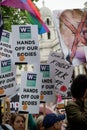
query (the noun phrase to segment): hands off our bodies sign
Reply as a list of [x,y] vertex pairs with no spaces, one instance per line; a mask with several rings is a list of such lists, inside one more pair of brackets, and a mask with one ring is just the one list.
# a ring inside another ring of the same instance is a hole
[[12,55],[12,49],[11,45],[12,41],[12,36],[11,32],[4,30],[3,29],[0,43],[0,58],[7,57],[5,58],[10,58]]
[[16,74],[16,70],[14,65],[12,61],[12,59],[2,59],[4,60],[0,60],[0,96],[7,95],[5,96],[10,96],[14,93],[16,92],[16,87],[15,89],[16,83],[16,79],[15,81]]
[[39,113],[40,96],[40,92],[41,88],[40,90],[41,82],[41,78],[42,76],[39,72],[39,74],[35,72],[22,72],[21,79],[21,85],[20,94],[20,98],[19,103],[20,101],[19,106],[19,111],[23,111],[28,112],[34,114],[32,113],[36,114],[34,113]]
[[39,62],[40,60],[39,48],[38,39],[38,29],[37,25],[12,25],[12,38],[13,42],[11,43],[13,43],[12,48],[13,46],[13,54],[15,62],[21,62],[19,63],[23,62],[21,63],[26,62],[32,64],[32,63]]
[[42,74],[42,81],[41,90],[40,101],[43,101],[48,103],[53,102],[55,101],[55,97],[54,86],[54,71],[52,67],[48,64],[41,64],[40,67],[40,71]]

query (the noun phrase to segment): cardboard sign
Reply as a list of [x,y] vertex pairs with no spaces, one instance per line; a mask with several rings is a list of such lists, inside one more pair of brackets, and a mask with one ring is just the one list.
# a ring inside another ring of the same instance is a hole
[[40,87],[41,85],[42,75],[40,73],[36,72],[22,72],[21,79],[21,83],[20,96],[19,111],[27,112],[32,113],[39,113],[40,96],[40,91],[41,91]]
[[48,61],[50,64],[51,65],[54,67],[55,73],[55,91],[63,96],[66,96],[68,89],[68,87],[72,78],[73,71],[74,67],[71,65],[67,63],[69,62],[67,62],[59,56],[60,57],[56,56],[58,57],[54,57],[51,53],[51,55],[49,55]]
[[[84,46],[87,46],[87,34],[86,36],[87,32],[86,23],[85,21],[87,20],[87,12],[83,9],[77,8],[75,9],[70,9],[58,10],[54,10],[53,13],[53,18],[55,25],[56,28],[58,33],[57,32],[58,36],[58,37],[60,41],[58,42],[60,42],[62,51],[66,60],[72,64],[73,66],[77,66],[83,63],[86,63],[86,59],[85,55]],[[80,22],[77,22],[78,21]]]
[[4,58],[10,58],[12,55],[12,36],[11,32],[4,30],[3,29],[0,43],[0,58],[6,57]]
[[38,64],[40,61],[40,57],[38,39],[38,29],[37,25],[12,25],[12,43],[13,55],[15,62],[23,63],[27,63],[32,64],[37,62]]
[[49,64],[41,64],[40,67],[40,71],[42,74],[43,75],[42,80],[41,90],[40,101],[43,101],[47,103],[54,102],[55,100],[55,94],[54,87],[55,87],[54,84],[55,86],[54,82],[55,84],[54,80],[55,82],[54,75],[54,69],[52,68],[51,67]]
[[2,96],[5,92],[6,94],[6,96],[10,96],[14,93],[16,92],[16,86],[15,88],[16,84],[16,69],[14,65],[14,63],[12,59],[2,59],[4,60],[0,60],[0,90],[4,90],[0,92],[0,96]]

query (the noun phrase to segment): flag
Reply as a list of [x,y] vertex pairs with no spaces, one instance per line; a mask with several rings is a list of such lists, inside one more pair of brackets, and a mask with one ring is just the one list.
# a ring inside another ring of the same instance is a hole
[[40,14],[38,10],[35,6],[31,1],[32,0],[5,0],[1,2],[0,1],[0,5],[10,7],[18,8],[19,9],[26,10],[34,15],[38,17],[40,17]]
[[1,2],[0,1],[0,5],[10,7],[16,8],[28,11],[29,13],[29,17],[27,17],[31,20],[30,21],[32,25],[32,20],[36,21],[38,21],[34,23],[33,21],[34,26],[37,22],[38,24],[36,25],[40,25],[37,27],[40,29],[41,26],[41,30],[39,30],[40,34],[47,32],[49,32],[49,30],[46,26],[44,22],[42,21],[40,17],[40,13],[36,6],[35,6],[31,0],[5,0]]
[[25,12],[29,21],[32,25],[38,25],[38,34],[42,34],[46,32],[49,32],[49,30],[45,24],[41,19],[38,19],[33,15],[26,11]]
[[[40,18],[40,13],[37,8],[33,3],[31,0],[27,0],[29,6],[32,7],[33,11],[35,12],[37,17]],[[30,13],[31,13],[31,12],[30,11]]]

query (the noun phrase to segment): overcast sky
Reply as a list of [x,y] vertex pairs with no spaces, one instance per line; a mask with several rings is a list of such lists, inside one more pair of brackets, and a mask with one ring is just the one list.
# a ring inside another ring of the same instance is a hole
[[[50,9],[53,10],[54,10],[58,9],[56,10],[60,9],[58,10],[63,9],[70,9],[77,8],[81,8],[81,9],[85,7],[84,4],[86,1],[87,3],[87,0],[44,0],[44,5]],[[38,0],[40,1],[35,4],[40,8],[43,6],[42,2],[43,4],[43,0]]]

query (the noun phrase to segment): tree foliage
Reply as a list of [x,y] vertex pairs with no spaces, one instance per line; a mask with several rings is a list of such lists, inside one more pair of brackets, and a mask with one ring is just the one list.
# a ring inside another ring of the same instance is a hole
[[[1,11],[4,23],[4,29],[10,31],[11,31],[11,25],[17,25],[28,24],[29,22],[29,20],[28,20],[24,10],[17,9],[9,7],[3,6],[1,6]],[[36,2],[40,0],[31,0],[34,2],[35,1]]]

